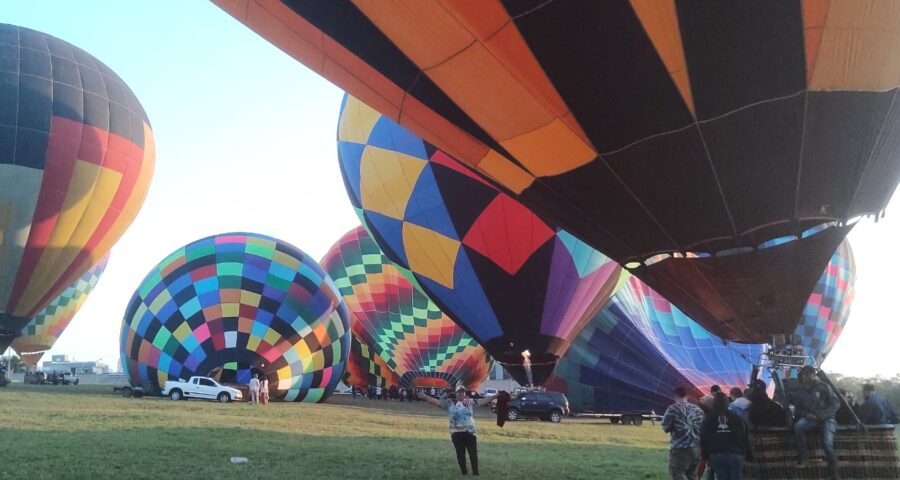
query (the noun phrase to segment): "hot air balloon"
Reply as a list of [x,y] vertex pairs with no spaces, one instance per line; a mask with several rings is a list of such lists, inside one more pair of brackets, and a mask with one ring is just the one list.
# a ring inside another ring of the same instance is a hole
[[[354,326],[359,323],[354,321],[351,312],[351,348],[343,380],[345,384],[361,388],[365,388],[369,386],[376,386],[387,387],[401,384],[400,379],[372,348],[353,333]],[[355,327],[360,330],[360,327]]]
[[[764,345],[727,343],[706,330],[638,279],[626,273],[624,283],[607,305],[585,328],[559,363],[549,387],[566,393],[574,409],[613,412],[662,411],[671,401],[672,393],[677,386],[688,387],[696,397],[706,393],[712,385],[747,387],[752,367],[764,350]],[[802,338],[805,353],[821,364],[827,356],[849,316],[856,270],[849,244],[846,240],[834,253],[808,302],[795,333]]]
[[122,365],[131,383],[159,393],[166,380],[208,374],[233,363],[235,372],[256,369],[270,379],[271,397],[294,401],[319,402],[328,397],[342,378],[350,345],[349,321],[346,308],[334,283],[315,261],[294,246],[267,236],[250,233],[227,233],[194,241],[169,255],[147,275],[134,294],[125,313],[120,339]]
[[[345,98],[338,130],[339,159],[348,194],[363,223],[389,259],[412,272],[414,280],[437,306],[475,339],[521,383],[539,385],[550,375],[557,360],[580,330],[611,295],[621,267],[567,232],[553,228],[516,200],[476,176],[452,158],[352,97]],[[531,378],[525,364],[524,352],[530,352]]]
[[135,95],[112,70],[83,50],[51,36],[22,27],[0,24],[0,337],[8,343],[55,298],[106,255],[137,214],[149,188],[155,160],[153,136],[147,117]]
[[[216,0],[217,4],[295,58],[508,191],[525,204],[626,267],[717,336],[735,341],[766,342],[772,335],[792,332],[824,266],[859,216],[882,214],[900,179],[900,111],[895,102],[900,82],[900,36],[900,5],[890,0],[864,2],[780,0],[706,3],[683,0],[614,0],[593,2],[485,0],[478,2],[440,1],[433,2]],[[771,239],[788,236],[799,239],[767,249],[757,248]],[[813,236],[807,233],[821,224],[829,227]]]
[[11,345],[26,365],[35,366],[40,360],[45,352],[51,349],[72,320],[96,285],[108,264],[109,254],[106,254],[99,263],[86,272],[33,318],[20,333],[19,337],[14,340]]
[[356,338],[373,350],[388,367],[398,376],[403,386],[451,388],[461,384],[471,389],[477,388],[487,376],[492,362],[482,347],[450,319],[420,290],[410,281],[411,273],[403,271],[387,258],[363,227],[357,227],[340,238],[322,260],[322,265],[335,282],[347,305],[351,318],[351,328]]

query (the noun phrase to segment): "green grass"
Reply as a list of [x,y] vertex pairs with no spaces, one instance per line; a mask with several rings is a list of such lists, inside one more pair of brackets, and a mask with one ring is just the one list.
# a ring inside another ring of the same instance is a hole
[[[112,394],[111,387],[77,386],[30,386],[14,384],[0,390],[0,479],[200,478],[249,479],[278,478],[344,478],[429,479],[459,477],[444,412],[432,405],[350,399],[342,395],[322,404],[273,403],[267,406],[190,401],[176,402],[161,398],[125,399]],[[598,478],[665,479],[668,441],[658,426],[628,427],[597,420],[567,419],[558,425],[530,420],[508,423],[502,429],[496,426],[489,408],[480,408],[477,416],[480,470],[484,478]],[[248,457],[246,464],[230,464],[231,456]]]

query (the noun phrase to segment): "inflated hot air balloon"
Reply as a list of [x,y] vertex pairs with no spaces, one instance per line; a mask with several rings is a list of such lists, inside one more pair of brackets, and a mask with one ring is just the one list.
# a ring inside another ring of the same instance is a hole
[[45,352],[51,349],[72,320],[96,285],[107,265],[109,258],[108,253],[99,263],[86,272],[33,318],[20,333],[19,337],[14,340],[11,345],[26,365],[35,366],[40,360]]
[[120,340],[123,367],[131,383],[158,393],[167,379],[186,379],[193,375],[204,375],[233,363],[235,371],[256,369],[269,378],[271,397],[294,401],[320,402],[329,396],[343,376],[350,345],[349,321],[346,307],[334,283],[315,261],[294,246],[267,236],[249,233],[226,233],[195,241],[173,252],[148,274],[133,296],[125,313]]
[[[858,216],[882,213],[900,180],[900,111],[895,100],[900,82],[900,4],[893,0],[851,1],[772,0],[748,2],[698,2],[686,0],[528,1],[511,0],[407,2],[337,0],[329,2],[216,0],[217,4],[295,58],[512,193],[519,200],[625,266],[717,336],[737,341],[766,342],[772,334],[792,333],[823,268]],[[800,239],[764,250],[757,246],[784,235]],[[820,224],[830,227],[815,235],[803,235]],[[657,262],[648,261],[661,253],[669,257]],[[739,255],[716,255],[746,249]]]
[[361,330],[361,326],[357,328],[358,322],[354,321],[351,312],[351,331],[352,335],[350,352],[345,373],[343,380],[345,384],[361,388],[372,386],[388,387],[392,385],[400,385],[400,379],[371,347],[363,341],[353,332],[354,328]]
[[477,388],[487,376],[492,363],[485,351],[476,341],[450,319],[420,290],[413,283],[410,273],[399,268],[386,257],[361,225],[342,236],[320,262],[342,294],[351,316],[351,327],[356,338],[373,350],[388,367],[398,376],[403,386],[452,388],[460,384],[472,389]]
[[[634,412],[656,410],[659,414],[670,403],[675,387],[682,386],[691,389],[694,396],[707,393],[711,385],[746,387],[752,367],[764,350],[764,345],[727,343],[706,330],[638,279],[625,274],[625,282],[602,311],[584,329],[561,360],[549,384],[550,388],[566,392],[573,409],[612,412]],[[821,363],[830,351],[848,318],[853,297],[855,270],[849,244],[845,241],[832,257],[808,302],[800,323],[795,332],[802,337],[805,353]]]
[[0,342],[10,342],[42,309],[106,255],[134,219],[148,191],[155,160],[153,136],[147,117],[135,95],[112,70],[89,54],[57,38],[22,27],[0,24]]
[[[480,178],[452,158],[352,97],[345,98],[338,130],[339,157],[347,191],[364,224],[390,261],[412,271],[414,280],[441,309],[475,339],[521,383],[539,385],[549,376],[556,362],[580,330],[610,297],[621,270],[615,263],[565,231],[552,228],[525,206]],[[524,352],[530,352],[531,379],[525,366]]]
[[819,279],[815,289],[808,301],[803,313],[802,319],[794,333],[801,337],[805,352],[815,358],[820,365],[826,358],[839,338],[848,319],[855,294],[856,268],[853,254],[849,241],[845,240],[832,256],[828,265]]

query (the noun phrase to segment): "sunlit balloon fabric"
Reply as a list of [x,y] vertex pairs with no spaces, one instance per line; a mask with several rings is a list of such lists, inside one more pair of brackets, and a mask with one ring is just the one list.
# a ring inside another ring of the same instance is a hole
[[351,316],[352,331],[362,344],[371,348],[400,379],[403,386],[433,384],[451,387],[461,384],[475,389],[487,376],[491,362],[484,349],[476,341],[445,315],[426,295],[413,285],[407,272],[402,271],[386,257],[364,228],[360,226],[342,236],[320,262],[332,278],[343,296]]
[[[728,343],[711,334],[638,279],[628,275],[626,282],[605,307],[582,332],[559,363],[549,386],[566,392],[574,408],[604,411],[648,411],[655,408],[659,414],[670,402],[675,387],[684,386],[691,389],[693,395],[706,394],[711,385],[718,384],[724,387],[745,386],[749,378],[752,366],[763,350],[763,345]],[[852,301],[855,270],[849,244],[845,241],[837,251],[821,276],[815,293],[811,295],[796,334],[802,337],[806,353],[821,363],[829,353],[848,318]]]
[[99,263],[86,272],[33,318],[21,332],[19,337],[12,342],[11,346],[17,353],[26,365],[35,366],[46,351],[51,349],[65,329],[70,323],[96,285],[108,264],[109,253]]
[[[372,386],[388,387],[392,385],[401,385],[400,379],[372,348],[353,333],[350,353],[348,358],[346,372],[343,380],[345,384],[361,388]],[[351,333],[355,328],[361,330],[361,326],[357,328],[358,322],[354,321],[351,312]]]
[[349,322],[345,305],[332,281],[316,262],[294,246],[267,236],[249,233],[229,233],[209,237],[193,242],[173,252],[147,275],[130,301],[124,318],[121,335],[122,364],[131,382],[157,391],[167,379],[186,379],[192,375],[205,375],[212,370],[233,363],[259,368],[269,378],[271,397],[295,401],[319,402],[329,396],[343,375],[350,345]]
[[791,333],[823,268],[850,228],[838,227],[795,243],[727,258],[674,258],[646,266],[640,263],[660,253],[716,253],[739,247],[753,248],[770,239],[802,232],[824,222],[846,222],[860,215],[878,214],[886,207],[900,179],[900,111],[895,100],[900,82],[900,4],[894,0],[849,1],[765,0],[745,2],[674,0],[532,1],[528,0],[412,1],[337,0],[324,2],[293,0],[215,0],[218,5],[307,66],[516,195],[518,199],[621,264],[635,263],[634,273],[718,336],[738,341],[765,341],[767,333]]
[[473,337],[521,383],[530,383],[522,367],[522,351],[531,351],[535,385],[545,380],[568,344],[611,294],[620,270],[614,262],[566,232],[552,228],[516,200],[483,181],[452,158],[352,97],[345,98],[338,130],[339,157],[347,191],[362,220],[388,258],[413,272],[415,280],[434,302]]
[[802,338],[805,351],[814,356],[819,364],[827,357],[840,335],[849,317],[855,293],[856,268],[853,254],[849,241],[845,240],[834,253],[828,265],[819,280],[813,293],[810,297],[804,311],[802,321],[794,333]]
[[113,71],[88,53],[54,37],[22,27],[0,24],[0,333],[18,332],[37,314],[106,255],[137,214],[149,188],[155,160],[153,136],[147,117],[133,93]]

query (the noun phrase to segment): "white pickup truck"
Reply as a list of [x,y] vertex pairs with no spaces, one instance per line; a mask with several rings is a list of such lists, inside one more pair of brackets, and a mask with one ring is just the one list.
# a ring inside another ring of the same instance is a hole
[[216,380],[208,377],[194,376],[187,381],[179,381],[167,380],[162,391],[162,395],[168,396],[173,400],[186,400],[190,398],[196,398],[212,400],[216,400],[222,403],[242,400],[242,394],[240,390],[219,384]]

